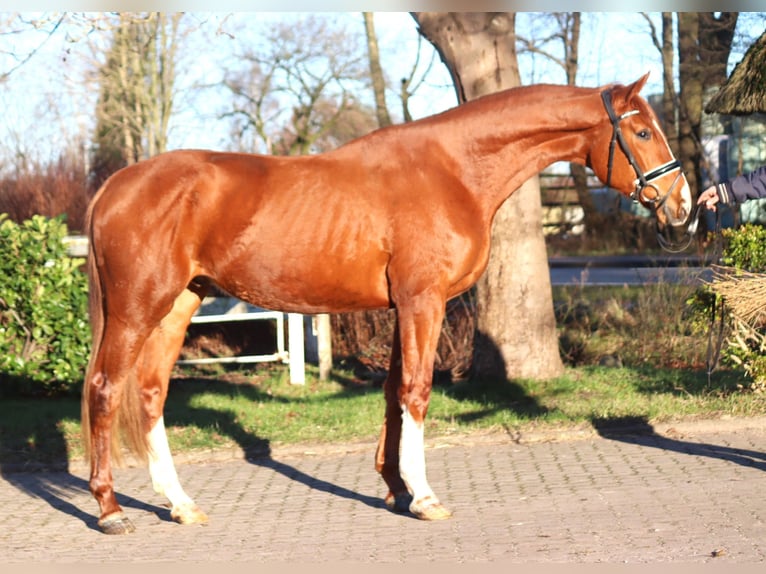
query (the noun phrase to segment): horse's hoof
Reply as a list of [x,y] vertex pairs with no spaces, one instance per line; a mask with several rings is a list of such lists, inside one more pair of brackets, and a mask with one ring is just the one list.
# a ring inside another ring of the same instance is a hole
[[208,516],[195,504],[190,505],[184,505],[174,508],[171,512],[171,518],[180,524],[188,525],[189,524],[206,524],[208,521]]
[[439,501],[429,497],[411,503],[409,509],[411,513],[421,520],[425,520],[432,521],[449,519],[453,514],[443,505]]
[[404,513],[408,512],[412,501],[412,496],[407,492],[396,495],[390,491],[385,498],[385,503],[388,509],[397,513]]
[[114,535],[128,534],[135,531],[135,527],[131,521],[122,513],[118,513],[103,518],[98,521],[98,525],[104,534]]

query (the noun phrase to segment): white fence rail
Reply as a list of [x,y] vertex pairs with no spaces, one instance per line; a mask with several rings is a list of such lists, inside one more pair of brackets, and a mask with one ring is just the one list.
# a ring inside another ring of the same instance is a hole
[[[305,384],[304,333],[304,315],[264,310],[232,297],[206,297],[191,320],[191,324],[203,324],[242,321],[257,321],[268,320],[275,321],[276,329],[276,352],[271,354],[253,355],[241,355],[229,357],[212,357],[178,360],[177,364],[245,363],[276,362],[288,363],[290,374],[290,383],[295,384]],[[287,350],[285,346],[285,317],[287,317]]]

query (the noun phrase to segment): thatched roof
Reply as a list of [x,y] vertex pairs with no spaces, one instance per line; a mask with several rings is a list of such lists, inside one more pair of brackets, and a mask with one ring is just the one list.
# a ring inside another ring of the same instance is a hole
[[704,108],[706,113],[716,113],[728,115],[741,115],[766,112],[766,31],[750,47],[743,58],[736,66],[727,80]]

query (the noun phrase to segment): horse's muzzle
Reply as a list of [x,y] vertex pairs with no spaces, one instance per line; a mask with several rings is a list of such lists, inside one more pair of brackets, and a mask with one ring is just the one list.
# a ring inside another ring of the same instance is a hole
[[663,225],[657,218],[657,236],[658,242],[662,248],[666,251],[675,253],[683,251],[690,246],[694,239],[698,228],[701,212],[699,206],[694,206],[691,212],[683,222],[679,223],[671,223],[675,218],[671,217],[667,210],[667,206],[664,206],[665,211],[666,221]]

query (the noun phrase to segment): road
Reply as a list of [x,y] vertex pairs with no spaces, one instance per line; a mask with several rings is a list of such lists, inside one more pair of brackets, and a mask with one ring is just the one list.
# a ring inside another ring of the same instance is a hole
[[661,282],[676,283],[695,283],[710,280],[712,272],[700,258],[682,255],[676,256],[660,256],[626,255],[624,256],[578,257],[554,257],[549,260],[551,283],[555,286],[577,285],[600,286],[612,286],[654,284]]

